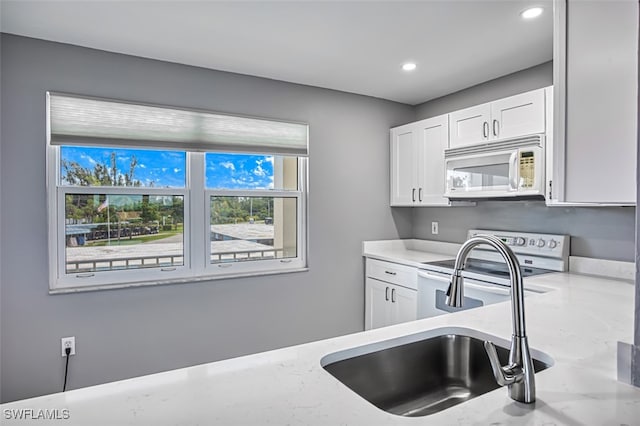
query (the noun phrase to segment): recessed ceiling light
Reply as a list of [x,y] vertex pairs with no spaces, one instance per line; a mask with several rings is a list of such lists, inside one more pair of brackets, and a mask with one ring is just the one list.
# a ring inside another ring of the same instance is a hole
[[416,69],[416,64],[414,63],[409,62],[402,65],[402,69],[405,71],[412,71]]
[[531,19],[535,18],[539,16],[543,13],[543,8],[541,7],[531,7],[521,12],[521,17],[525,19]]

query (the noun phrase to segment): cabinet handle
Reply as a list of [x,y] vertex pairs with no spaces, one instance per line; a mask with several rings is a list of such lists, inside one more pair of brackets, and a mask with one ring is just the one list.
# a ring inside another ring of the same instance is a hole
[[392,289],[391,294],[391,299],[392,303],[395,303],[396,302],[395,293],[396,292],[395,289]]
[[395,275],[393,276],[397,275],[397,272],[387,271],[385,271],[385,273],[391,275]]
[[389,287],[386,287],[385,292],[385,300],[388,301],[389,299]]
[[485,139],[488,138],[489,134],[489,125],[487,121],[483,122],[483,136]]
[[415,196],[415,188],[413,188],[412,191],[412,201],[414,202],[416,201]]
[[419,202],[422,202],[422,188],[419,188],[418,195]]
[[498,120],[493,119],[493,133],[497,138],[499,131],[499,124]]

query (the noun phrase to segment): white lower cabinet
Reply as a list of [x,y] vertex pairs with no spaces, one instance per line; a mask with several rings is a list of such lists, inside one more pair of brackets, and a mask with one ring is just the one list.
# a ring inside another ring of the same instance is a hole
[[398,264],[371,259],[367,259],[366,271],[367,275],[365,282],[365,330],[392,325],[417,319],[417,271],[413,268]]
[[413,320],[417,318],[416,314],[417,310],[417,291],[371,278],[366,278],[366,288],[365,329],[369,329],[383,327]]
[[411,289],[400,286],[393,286],[396,288],[391,288],[391,319],[391,324],[395,324],[405,322],[417,320],[417,289]]

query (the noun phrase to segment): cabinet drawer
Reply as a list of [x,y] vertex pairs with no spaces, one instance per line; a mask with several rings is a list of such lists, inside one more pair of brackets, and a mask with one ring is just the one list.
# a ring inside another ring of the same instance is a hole
[[374,278],[378,280],[417,290],[417,272],[416,268],[411,267],[390,262],[387,262],[374,259],[367,259],[366,264],[366,273],[367,277]]

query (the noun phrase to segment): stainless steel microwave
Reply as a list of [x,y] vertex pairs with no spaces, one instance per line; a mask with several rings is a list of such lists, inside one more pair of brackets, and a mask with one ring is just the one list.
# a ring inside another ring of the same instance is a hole
[[525,137],[454,148],[445,150],[446,187],[445,196],[451,199],[519,198],[543,198],[545,186],[544,172],[545,168],[544,135],[533,135]]

